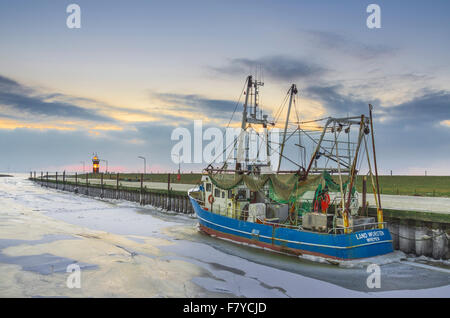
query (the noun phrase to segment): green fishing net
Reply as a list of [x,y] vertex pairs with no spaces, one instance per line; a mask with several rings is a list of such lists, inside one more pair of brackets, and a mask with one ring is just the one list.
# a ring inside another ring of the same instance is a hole
[[[243,183],[252,191],[260,191],[267,183],[269,190],[269,198],[278,203],[294,205],[298,213],[301,214],[312,211],[312,204],[318,189],[324,189],[327,187],[329,191],[336,192],[340,192],[340,188],[339,184],[335,182],[330,174],[325,171],[318,175],[309,175],[306,180],[299,180],[299,174],[269,174],[253,175],[220,173],[216,174],[209,173],[209,178],[214,185],[225,190],[229,190],[234,188]],[[343,185],[344,193],[347,191],[349,179]],[[352,196],[356,190],[354,186],[352,189]]]

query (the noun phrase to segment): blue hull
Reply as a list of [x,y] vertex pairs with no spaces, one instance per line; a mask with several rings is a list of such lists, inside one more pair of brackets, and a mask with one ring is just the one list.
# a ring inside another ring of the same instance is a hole
[[381,229],[365,230],[347,234],[326,234],[304,231],[249,222],[238,220],[212,213],[203,209],[194,199],[190,198],[193,208],[196,213],[202,230],[208,234],[271,249],[282,252],[297,254],[307,254],[342,260],[347,260],[372,257],[393,252],[392,239],[388,229]]

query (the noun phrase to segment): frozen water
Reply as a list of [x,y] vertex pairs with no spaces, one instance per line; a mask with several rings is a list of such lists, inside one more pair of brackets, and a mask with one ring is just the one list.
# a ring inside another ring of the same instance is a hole
[[[262,297],[448,297],[450,293],[450,274],[442,270],[447,264],[436,264],[430,261],[423,267],[424,259],[412,259],[400,252],[364,260],[340,262],[332,264],[327,260],[314,257],[298,258],[217,239],[200,233],[195,219],[182,215],[166,214],[150,207],[142,207],[132,202],[96,199],[41,187],[27,180],[25,175],[12,178],[0,178],[0,198],[2,205],[0,216],[0,296],[24,297],[113,297],[117,296],[146,297],[204,297],[227,296]],[[82,288],[78,290],[68,289],[65,283],[68,273],[64,272],[68,264],[75,262],[82,265]],[[366,271],[367,265],[377,263],[381,269],[381,289],[368,289],[366,282],[370,274]]]

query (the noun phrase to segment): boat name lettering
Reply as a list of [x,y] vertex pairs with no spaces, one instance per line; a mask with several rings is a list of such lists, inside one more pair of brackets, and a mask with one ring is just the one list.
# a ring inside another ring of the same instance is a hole
[[382,231],[375,231],[377,230],[369,232],[361,233],[356,233],[355,235],[356,239],[360,240],[361,239],[366,239],[368,243],[369,242],[378,241],[380,240],[379,236],[384,236],[384,232]]

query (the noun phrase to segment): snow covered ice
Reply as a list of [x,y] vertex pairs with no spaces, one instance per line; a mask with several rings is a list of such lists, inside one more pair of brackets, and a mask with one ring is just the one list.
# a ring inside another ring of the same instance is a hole
[[[198,232],[196,219],[183,215],[167,214],[149,206],[143,207],[127,201],[102,200],[41,187],[26,179],[27,175],[16,175],[11,178],[0,178],[0,198],[2,207],[0,214],[0,297],[235,297],[450,297],[450,274],[447,263],[436,266],[419,258],[411,258],[398,251],[391,254],[372,259],[331,264],[326,260],[318,258],[289,256],[213,238]],[[366,271],[367,266],[374,263],[381,267],[381,289],[368,289],[366,282],[369,275]],[[68,288],[66,266],[73,263],[79,264],[81,271],[81,288]]]

